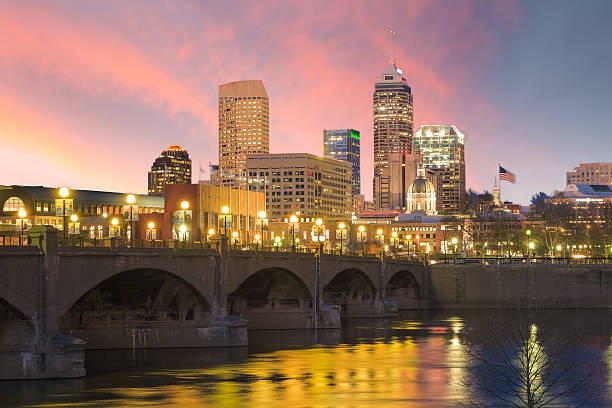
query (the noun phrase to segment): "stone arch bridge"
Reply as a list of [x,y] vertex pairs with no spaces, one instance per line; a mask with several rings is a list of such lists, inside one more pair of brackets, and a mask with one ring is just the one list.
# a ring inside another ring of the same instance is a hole
[[42,250],[36,247],[0,247],[0,363],[16,370],[3,370],[9,378],[71,377],[84,374],[82,348],[129,348],[218,346],[247,345],[247,329],[338,328],[342,318],[392,316],[400,309],[428,308],[430,287],[426,268],[419,263],[371,258],[325,255],[319,258],[311,254],[235,251],[199,249],[78,247],[58,247],[55,230],[45,230],[40,240]]

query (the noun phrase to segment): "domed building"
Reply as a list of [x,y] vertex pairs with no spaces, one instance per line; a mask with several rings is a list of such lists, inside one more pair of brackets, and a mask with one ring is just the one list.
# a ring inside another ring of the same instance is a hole
[[417,171],[417,177],[410,185],[407,190],[407,213],[419,213],[429,215],[436,215],[436,193],[434,184],[425,177],[425,169],[420,167]]

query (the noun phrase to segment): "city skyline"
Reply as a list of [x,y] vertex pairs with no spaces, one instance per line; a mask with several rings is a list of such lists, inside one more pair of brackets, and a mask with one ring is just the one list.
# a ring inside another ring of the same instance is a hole
[[[467,188],[492,191],[498,161],[517,175],[517,185],[503,184],[501,197],[526,204],[537,191],[563,190],[566,172],[583,162],[609,162],[612,140],[606,132],[610,124],[609,82],[605,75],[612,65],[611,54],[604,41],[611,34],[605,23],[611,7],[603,2],[591,2],[588,8],[571,3],[547,7],[547,3],[508,2],[492,4],[428,2],[393,7],[386,11],[358,4],[305,8],[278,5],[262,11],[255,5],[239,3],[229,10],[219,5],[152,6],[144,17],[139,11],[142,4],[108,6],[73,4],[8,4],[1,15],[0,34],[13,40],[0,44],[0,128],[5,148],[2,184],[65,186],[100,190],[145,192],[144,178],[153,157],[169,144],[179,144],[190,152],[194,165],[217,161],[217,86],[226,82],[263,78],[270,96],[270,153],[307,152],[323,156],[320,136],[322,129],[352,127],[362,131],[362,191],[371,198],[372,157],[371,85],[389,61],[389,26],[398,32],[393,44],[397,61],[415,94],[415,128],[428,123],[453,123],[466,132]],[[587,134],[590,141],[575,149],[575,141]],[[235,19],[260,23],[248,25],[236,24]],[[153,24],[160,30],[143,30]],[[584,28],[575,34],[573,24]],[[341,14],[348,17],[339,24]]]

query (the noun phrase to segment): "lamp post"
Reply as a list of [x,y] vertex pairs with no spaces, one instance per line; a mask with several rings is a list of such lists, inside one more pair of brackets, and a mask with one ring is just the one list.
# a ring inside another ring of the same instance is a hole
[[239,235],[237,231],[233,231],[232,233],[232,237],[233,245],[234,249],[236,249],[236,247],[238,240],[238,235]]
[[397,239],[398,235],[397,231],[393,231],[391,234],[391,242],[392,252],[396,253]]
[[128,194],[126,197],[126,202],[129,204],[130,212],[129,220],[130,224],[130,240],[131,246],[133,246],[134,234],[133,213],[133,205],[136,201],[136,198],[134,194]]
[[298,221],[298,217],[295,214],[291,215],[291,216],[289,220],[290,224],[290,228],[292,243],[292,252],[295,252],[295,225]]
[[61,187],[59,190],[59,194],[62,198],[63,220],[62,228],[63,230],[63,242],[65,246],[66,238],[66,227],[67,229],[66,222],[66,199],[69,195],[70,194],[70,190],[66,187]]
[[230,211],[229,207],[227,206],[223,206],[221,210],[222,214],[223,214],[224,224],[224,232],[223,236],[226,237],[227,237],[227,217]]
[[529,248],[527,252],[528,258],[530,257],[530,250],[532,247],[530,239],[531,234],[531,230],[529,229],[527,229],[526,232],[525,232],[528,238],[528,248]]
[[18,214],[18,215],[20,219],[21,226],[21,230],[20,245],[23,245],[23,241],[24,241],[23,237],[24,225],[24,219],[27,215],[27,213],[25,209],[19,209]]
[[[119,221],[116,217],[111,219],[111,225],[113,225],[113,237],[116,237],[116,233],[117,233],[116,229],[119,223]],[[110,230],[109,232],[109,237],[110,235]]]
[[339,231],[340,229],[340,255],[342,255],[343,251],[343,247],[344,231],[346,227],[346,225],[344,222],[340,222],[338,225]]
[[263,237],[265,236],[264,233],[264,220],[265,222],[267,216],[266,211],[262,210],[258,212],[258,219],[260,223],[261,243],[262,249],[265,242]]
[[367,228],[363,225],[360,225],[358,228],[358,240],[360,243],[362,253],[364,253],[364,248],[363,250],[364,245],[364,241],[365,243],[367,239],[367,234],[365,233],[366,229]]
[[[190,205],[189,201],[185,200],[184,200],[180,202],[180,207],[183,211],[183,222],[186,228],[186,232],[191,230],[191,218],[188,223],[187,216],[187,211],[190,207]],[[186,234],[184,234],[184,241],[186,241]],[[192,238],[191,236],[190,239]]]

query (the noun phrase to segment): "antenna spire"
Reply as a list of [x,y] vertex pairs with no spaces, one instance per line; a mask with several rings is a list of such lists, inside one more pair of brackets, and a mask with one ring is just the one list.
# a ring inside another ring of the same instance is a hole
[[396,61],[395,48],[393,47],[393,43],[395,38],[396,32],[392,29],[391,28],[389,33],[390,35],[390,63],[394,65],[396,65]]

